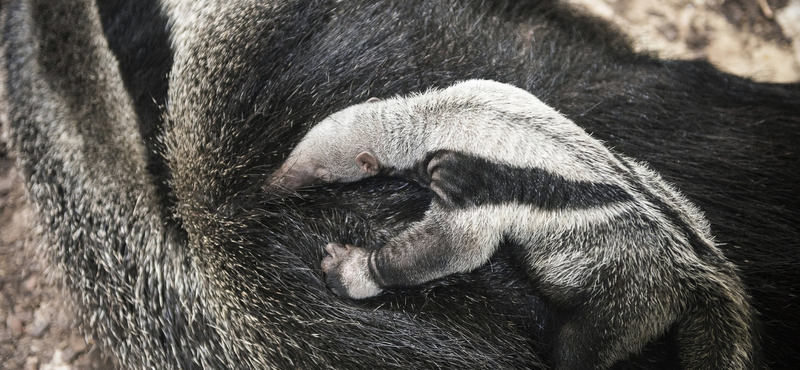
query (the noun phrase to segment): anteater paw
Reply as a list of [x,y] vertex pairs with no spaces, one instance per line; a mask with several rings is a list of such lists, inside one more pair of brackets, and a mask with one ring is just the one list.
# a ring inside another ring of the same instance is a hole
[[349,245],[344,245],[340,243],[329,243],[324,247],[329,255],[324,258],[321,264],[322,269],[326,276],[326,282],[329,288],[337,295],[354,299],[362,299],[372,297],[380,293],[382,290],[371,276],[368,266],[369,256],[369,252],[365,249]]

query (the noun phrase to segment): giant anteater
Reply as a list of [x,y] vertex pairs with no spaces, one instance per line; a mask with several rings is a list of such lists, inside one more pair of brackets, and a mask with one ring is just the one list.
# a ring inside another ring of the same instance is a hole
[[[705,212],[717,242],[737,267],[759,314],[764,362],[773,369],[794,367],[800,358],[800,268],[800,219],[796,186],[800,178],[800,86],[757,83],[720,72],[703,62],[661,60],[633,52],[627,41],[609,26],[553,1],[494,1],[174,0],[88,1],[13,0],[7,7],[3,40],[11,132],[19,166],[46,237],[49,268],[80,307],[81,319],[125,368],[357,368],[546,368],[552,365],[553,328],[568,315],[537,294],[514,253],[499,253],[475,272],[455,275],[413,288],[392,290],[373,300],[358,302],[339,298],[326,288],[319,265],[329,239],[374,248],[423,215],[431,200],[430,192],[412,183],[389,177],[309,188],[288,197],[265,191],[263,184],[309,128],[328,114],[365,99],[417,92],[472,78],[490,79],[523,87],[622,154],[647,162]],[[679,368],[675,335],[670,331],[615,369]]]

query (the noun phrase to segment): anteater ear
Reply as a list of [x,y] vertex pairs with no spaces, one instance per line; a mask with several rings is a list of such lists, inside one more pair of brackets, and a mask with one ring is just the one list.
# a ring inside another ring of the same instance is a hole
[[376,97],[372,97],[370,98],[365,102],[367,103],[371,103],[375,102],[380,101],[380,99]]
[[376,174],[380,171],[379,163],[376,157],[372,153],[365,151],[358,154],[355,159],[358,166],[362,168],[362,170],[370,174]]

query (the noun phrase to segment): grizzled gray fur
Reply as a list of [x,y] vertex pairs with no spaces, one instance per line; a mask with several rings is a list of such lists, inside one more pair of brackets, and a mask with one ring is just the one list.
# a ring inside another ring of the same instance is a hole
[[[377,176],[355,183],[313,186],[284,197],[264,189],[264,185],[314,122],[355,103],[444,87],[468,79],[490,79],[522,87],[621,154],[646,162],[705,212],[716,241],[737,269],[757,313],[764,363],[774,369],[791,368],[800,360],[800,286],[800,218],[796,184],[800,182],[799,86],[761,84],[722,73],[703,62],[665,61],[634,53],[620,33],[555,1],[171,0],[10,0],[4,8],[3,55],[11,141],[45,240],[42,251],[54,276],[77,305],[82,323],[126,369],[333,369],[524,369],[553,367],[558,328],[568,321],[571,313],[539,292],[513,248],[502,247],[480,268],[409,288],[392,288],[370,301],[358,302],[336,296],[326,286],[320,264],[326,242],[333,240],[374,250],[423,217],[433,200],[432,192],[413,181]],[[679,369],[677,331],[672,328],[613,369]]]

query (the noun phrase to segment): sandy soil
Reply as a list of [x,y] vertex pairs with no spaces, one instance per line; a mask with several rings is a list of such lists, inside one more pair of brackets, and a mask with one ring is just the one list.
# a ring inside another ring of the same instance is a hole
[[[783,82],[800,81],[800,0],[567,0],[587,11],[617,24],[632,38],[638,50],[655,52],[662,57],[687,59],[700,58],[708,60],[723,70],[762,81]],[[14,167],[14,155],[8,146],[6,110],[0,98],[0,369],[60,370],[113,368],[112,361],[104,359],[92,338],[84,337],[63,297],[53,282],[46,280],[44,268],[37,262],[36,248],[40,241],[32,227],[33,212],[24,197],[24,190]],[[0,73],[0,89],[6,85]]]
[[663,58],[690,59],[706,59],[724,71],[761,81],[780,82],[800,82],[800,0],[566,0],[591,13],[615,23],[630,36],[638,50],[655,52]]

